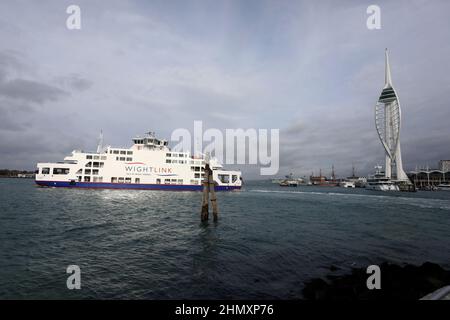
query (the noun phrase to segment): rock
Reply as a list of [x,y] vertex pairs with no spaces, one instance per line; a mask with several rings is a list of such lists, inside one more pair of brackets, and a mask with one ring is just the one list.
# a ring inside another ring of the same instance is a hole
[[303,290],[303,297],[307,300],[417,300],[434,291],[442,287],[450,284],[450,271],[445,270],[440,266],[434,263],[426,262],[422,266],[406,265],[402,267],[394,264],[384,263],[380,264],[381,276],[381,290],[369,290],[366,285],[367,278],[371,275],[366,273],[366,268],[354,268],[350,274],[341,276],[327,276],[328,281],[318,278],[305,282],[305,286]]

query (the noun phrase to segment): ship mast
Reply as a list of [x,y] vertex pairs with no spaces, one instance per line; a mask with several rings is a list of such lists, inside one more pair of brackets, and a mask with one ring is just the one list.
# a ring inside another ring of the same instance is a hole
[[97,152],[97,153],[101,153],[103,149],[103,132],[101,129],[100,134],[98,139]]

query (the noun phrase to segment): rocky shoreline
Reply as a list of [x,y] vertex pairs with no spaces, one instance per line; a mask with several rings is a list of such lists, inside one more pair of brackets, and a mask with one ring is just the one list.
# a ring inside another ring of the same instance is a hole
[[303,299],[308,300],[417,300],[443,287],[450,285],[450,271],[443,269],[440,265],[429,262],[426,262],[420,266],[408,265],[401,266],[384,262],[379,266],[381,271],[381,289],[368,290],[366,283],[369,276],[365,268],[356,268],[351,271],[351,274],[343,275],[333,275],[334,267],[330,267],[331,274],[327,275],[325,280],[321,278],[315,278],[306,282],[303,291]]

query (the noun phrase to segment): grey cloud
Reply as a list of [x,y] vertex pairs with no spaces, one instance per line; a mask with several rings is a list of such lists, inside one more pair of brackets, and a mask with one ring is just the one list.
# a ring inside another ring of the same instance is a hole
[[15,79],[13,80],[4,82],[0,84],[0,95],[6,97],[28,101],[37,103],[41,104],[48,101],[55,101],[62,97],[67,95],[68,93],[56,87],[30,80],[20,79]]
[[8,71],[15,71],[27,69],[27,65],[23,62],[21,58],[21,54],[19,52],[12,50],[3,50],[5,51],[0,51],[0,72],[4,74],[5,76]]
[[78,91],[84,91],[89,89],[93,86],[93,82],[77,74],[70,74],[70,75],[59,77],[55,80],[59,83],[70,90],[70,89]]
[[[1,21],[0,38],[0,111],[7,124],[0,124],[0,145],[5,151],[0,154],[0,163],[33,167],[35,161],[52,160],[73,148],[82,147],[76,137],[81,135],[94,140],[101,128],[112,145],[129,145],[130,136],[151,129],[169,139],[172,130],[181,127],[192,129],[193,120],[202,120],[205,128],[280,128],[280,175],[288,173],[308,174],[321,168],[328,173],[333,163],[339,175],[350,174],[353,162],[363,175],[383,160],[383,149],[376,134],[373,122],[373,107],[383,85],[383,50],[390,47],[393,77],[402,105],[402,150],[406,169],[413,169],[416,163],[436,163],[440,157],[450,158],[449,140],[450,94],[450,43],[442,41],[450,36],[450,22],[446,15],[450,8],[449,1],[391,1],[379,0],[382,11],[382,30],[368,31],[365,24],[366,10],[371,1],[344,1],[338,4],[325,0],[316,3],[304,1],[260,1],[243,5],[241,0],[219,5],[201,1],[201,5],[183,5],[183,11],[165,3],[112,1],[107,4],[82,0],[83,28],[79,33],[66,30],[59,14],[60,6],[57,2],[27,3],[27,9],[13,1],[0,2]],[[25,143],[28,138],[45,136],[45,153]],[[258,178],[258,170],[250,166],[237,166],[244,171],[244,178]],[[24,148],[18,149],[4,133],[14,133]],[[20,39],[10,30],[20,29]],[[67,145],[59,145],[62,136],[66,139]],[[36,41],[37,36],[45,37],[45,42]],[[76,132],[65,128],[76,125]]]

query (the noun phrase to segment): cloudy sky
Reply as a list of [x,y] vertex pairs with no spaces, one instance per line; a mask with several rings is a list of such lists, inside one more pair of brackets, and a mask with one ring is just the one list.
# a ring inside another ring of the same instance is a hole
[[[384,47],[390,48],[393,81],[402,103],[402,150],[406,169],[411,170],[417,165],[436,166],[438,159],[450,158],[450,4],[448,0],[367,1],[264,1],[260,0],[222,1],[21,1],[3,0],[0,6],[0,168],[33,169],[36,162],[60,160],[74,149],[95,150],[98,133],[103,128],[106,143],[115,146],[130,146],[130,137],[151,130],[167,138],[175,128],[193,129],[193,120],[202,120],[205,128],[280,128],[280,175],[291,172],[300,175],[323,169],[326,174],[334,163],[338,175],[349,175],[353,162],[361,175],[383,161],[383,151],[374,127],[374,106],[384,83]],[[66,8],[73,3],[81,7],[82,30],[68,30]],[[381,7],[381,30],[367,30],[367,6],[375,3]],[[259,171],[241,166],[247,176],[254,178]]]

